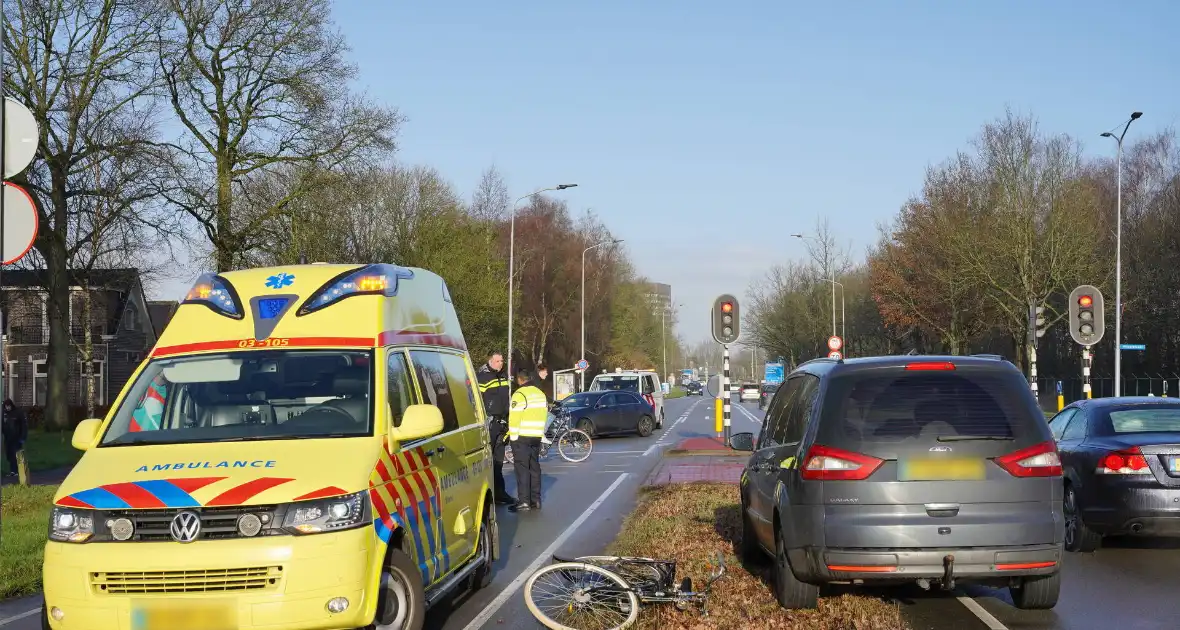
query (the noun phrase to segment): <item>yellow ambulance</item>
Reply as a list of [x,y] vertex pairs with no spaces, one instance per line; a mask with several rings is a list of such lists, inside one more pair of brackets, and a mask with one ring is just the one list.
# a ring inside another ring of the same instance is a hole
[[454,589],[486,586],[499,545],[490,486],[492,456],[476,379],[446,283],[434,272],[388,264],[356,265],[310,264],[202,275],[188,294],[149,357],[130,378],[105,419],[82,421],[73,435],[73,446],[86,452],[56,494],[45,552],[43,626],[57,630],[420,629],[426,609]]

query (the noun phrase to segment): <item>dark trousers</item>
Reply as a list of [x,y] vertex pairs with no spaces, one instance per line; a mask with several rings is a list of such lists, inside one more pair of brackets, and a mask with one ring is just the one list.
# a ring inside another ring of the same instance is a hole
[[541,503],[541,486],[542,478],[539,460],[541,439],[536,437],[522,437],[512,443],[513,452],[515,461],[515,470],[517,485],[518,501],[529,503],[538,507]]
[[8,470],[10,474],[15,474],[18,472],[17,461],[17,454],[21,449],[23,445],[21,441],[14,439],[4,438],[4,452],[5,458],[8,463]]
[[492,448],[493,464],[493,495],[495,500],[502,501],[511,496],[506,492],[503,468],[505,449],[507,445],[506,435],[508,431],[506,424],[497,420],[493,420],[488,423]]

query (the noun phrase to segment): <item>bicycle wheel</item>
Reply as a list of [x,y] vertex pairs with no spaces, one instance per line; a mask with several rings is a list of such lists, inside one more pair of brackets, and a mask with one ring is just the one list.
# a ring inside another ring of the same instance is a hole
[[602,556],[581,556],[576,558],[577,561],[596,565],[616,573],[623,577],[633,587],[650,584],[657,584],[662,580],[663,576],[657,567],[647,562],[656,562],[652,558],[634,557]]
[[623,577],[594,564],[577,562],[551,564],[535,572],[525,583],[525,602],[529,610],[541,624],[552,630],[616,630],[630,627],[638,618],[639,600]]
[[593,443],[591,437],[584,431],[577,429],[571,429],[562,434],[558,440],[558,451],[564,459],[572,463],[578,463],[583,461],[589,457],[593,449]]

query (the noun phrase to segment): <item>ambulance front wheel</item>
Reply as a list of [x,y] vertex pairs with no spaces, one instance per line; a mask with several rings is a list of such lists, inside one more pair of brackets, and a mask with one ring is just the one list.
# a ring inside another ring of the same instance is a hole
[[399,549],[391,550],[389,561],[382,575],[376,616],[373,624],[364,630],[420,630],[424,623],[426,605],[424,589],[418,569],[407,555]]

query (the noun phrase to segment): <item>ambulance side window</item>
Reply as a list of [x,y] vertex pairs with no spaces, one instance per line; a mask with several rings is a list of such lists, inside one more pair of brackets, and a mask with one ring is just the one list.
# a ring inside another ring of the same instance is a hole
[[476,403],[476,391],[469,376],[468,363],[464,356],[442,352],[440,355],[450,391],[454,392],[452,399],[455,408],[458,426],[463,427],[479,423],[478,413]]
[[400,427],[405,410],[414,403],[414,393],[410,373],[404,352],[398,351],[392,351],[389,356],[388,362],[387,383],[388,390],[387,395],[393,427]]
[[420,350],[413,350],[411,354],[420,389],[424,398],[424,403],[431,404],[439,408],[444,422],[443,432],[458,430],[459,426],[455,403],[453,396],[442,361],[442,355],[434,351]]

